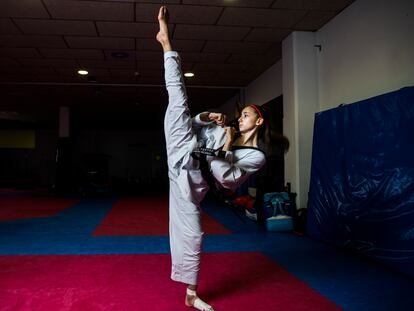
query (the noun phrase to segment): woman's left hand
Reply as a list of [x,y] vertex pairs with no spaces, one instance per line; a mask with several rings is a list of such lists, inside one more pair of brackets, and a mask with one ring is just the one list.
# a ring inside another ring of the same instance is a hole
[[233,141],[234,137],[236,131],[234,127],[230,127],[226,126],[228,127],[224,127],[225,134],[227,139],[231,141]]
[[235,133],[235,129],[232,127],[224,127],[225,137],[226,135],[226,140],[222,150],[225,151],[229,151],[232,149],[233,141]]
[[213,121],[218,125],[222,127],[224,127],[224,126],[226,122],[226,115],[221,113],[218,113],[210,112],[208,117],[210,121]]

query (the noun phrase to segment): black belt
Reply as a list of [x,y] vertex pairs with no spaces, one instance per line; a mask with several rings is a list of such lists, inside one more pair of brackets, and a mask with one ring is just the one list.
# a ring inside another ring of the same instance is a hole
[[202,155],[207,156],[213,156],[223,158],[225,157],[226,152],[222,150],[222,148],[215,149],[211,148],[201,147],[199,147],[192,152],[192,156],[196,158]]
[[225,157],[226,152],[221,149],[223,148],[217,148],[217,149],[202,147],[198,147],[198,148],[194,150],[191,154],[194,159],[199,160],[200,166],[199,164],[199,168],[201,172],[204,179],[212,190],[217,188],[215,181],[215,179],[211,173],[209,167],[208,168],[207,156],[211,156],[223,158]]
[[191,154],[194,159],[199,160],[199,168],[202,174],[203,179],[204,179],[212,190],[217,188],[214,177],[213,176],[209,169],[207,160],[207,156],[213,156],[217,157],[221,150],[220,149],[216,149],[201,147],[200,147],[195,150]]

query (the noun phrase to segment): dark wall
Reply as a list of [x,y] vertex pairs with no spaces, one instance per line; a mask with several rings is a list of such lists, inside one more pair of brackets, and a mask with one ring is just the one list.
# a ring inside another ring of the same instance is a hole
[[[122,183],[149,184],[157,182],[165,182],[167,178],[165,147],[163,131],[121,130],[84,130],[74,130],[70,139],[70,170],[73,183],[80,183],[79,179],[86,174],[85,170],[97,168],[98,164],[94,166],[93,162],[99,162],[96,157],[91,160],[94,156],[106,158],[107,177],[114,181]],[[57,130],[35,130],[36,142],[36,149],[0,149],[0,187],[52,187],[56,181],[56,154],[58,143]]]
[[160,130],[111,130],[97,129],[95,130],[83,130],[73,133],[73,167],[78,179],[85,177],[85,172],[101,168],[97,165],[93,165],[98,161],[102,162],[101,169],[105,171],[105,164],[107,167],[107,172],[110,182],[131,192],[140,188],[157,187],[161,185],[165,186],[167,182],[167,164],[165,150],[164,133]]
[[55,153],[57,141],[57,132],[52,130],[35,130],[36,149],[0,149],[0,187],[28,187],[50,185],[54,184],[55,176]]

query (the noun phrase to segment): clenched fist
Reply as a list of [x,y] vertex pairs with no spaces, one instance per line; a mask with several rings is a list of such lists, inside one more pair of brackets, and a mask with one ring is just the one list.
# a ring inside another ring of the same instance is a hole
[[226,122],[226,115],[222,114],[223,113],[218,113],[210,112],[208,116],[209,120],[212,121],[213,121],[218,125],[222,127],[224,127],[224,126]]

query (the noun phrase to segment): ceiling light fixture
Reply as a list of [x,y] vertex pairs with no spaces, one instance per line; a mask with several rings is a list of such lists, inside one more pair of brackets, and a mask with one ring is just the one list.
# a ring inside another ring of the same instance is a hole
[[78,70],[78,74],[81,75],[88,75],[88,71],[84,70]]
[[112,52],[111,55],[114,59],[115,58],[124,59],[129,57],[129,54],[127,52],[119,51],[115,51],[117,52]]
[[194,73],[190,72],[187,72],[183,74],[185,75],[183,76],[188,77],[194,77]]

